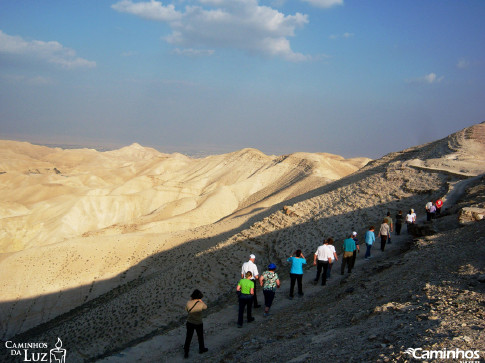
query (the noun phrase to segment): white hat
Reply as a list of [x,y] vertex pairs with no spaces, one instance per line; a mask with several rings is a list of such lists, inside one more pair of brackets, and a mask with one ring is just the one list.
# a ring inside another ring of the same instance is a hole
[[358,235],[356,234],[358,233],[354,231],[352,234],[354,236]]
[[250,257],[250,259],[254,259],[257,257],[253,254],[251,254]]

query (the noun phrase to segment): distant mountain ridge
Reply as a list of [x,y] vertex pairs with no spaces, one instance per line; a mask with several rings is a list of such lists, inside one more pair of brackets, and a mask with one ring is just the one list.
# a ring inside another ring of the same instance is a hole
[[274,201],[278,202],[291,195],[317,187],[355,171],[369,160],[365,158],[346,160],[338,156],[327,154],[308,154],[302,153],[278,157],[268,156],[256,149],[245,149],[227,154],[210,156],[202,159],[192,159],[181,154],[164,154],[152,148],[147,148],[135,143],[117,150],[99,152],[93,149],[54,149],[22,142],[0,141],[0,171],[4,172],[0,180],[2,201],[0,211],[0,225],[6,233],[0,237],[0,251],[9,252],[57,242],[83,235],[110,233],[125,229],[122,225],[129,224],[133,228],[160,233],[173,232],[212,223],[271,195]]

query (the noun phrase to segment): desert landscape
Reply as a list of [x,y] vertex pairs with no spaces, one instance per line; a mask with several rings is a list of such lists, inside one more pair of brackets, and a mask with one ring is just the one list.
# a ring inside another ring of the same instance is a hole
[[[433,142],[388,154],[377,160],[362,158],[345,159],[337,155],[302,153],[272,157],[252,148],[225,154],[192,159],[181,154],[166,154],[136,144],[117,150],[101,152],[91,149],[60,149],[12,141],[0,141],[0,324],[1,340],[53,342],[60,336],[72,362],[93,361],[183,361],[184,321],[183,307],[194,288],[202,290],[209,308],[204,323],[209,352],[201,356],[194,352],[189,359],[220,362],[261,361],[315,362],[320,361],[412,361],[404,352],[408,348],[481,350],[481,359],[485,359],[485,221],[485,123],[480,123]],[[340,261],[335,265],[332,279],[324,289],[311,283],[315,269],[309,266],[305,273],[305,297],[288,301],[289,275],[286,259],[297,247],[310,259],[323,238],[334,237],[338,249],[351,231],[357,231],[361,241],[369,225],[378,226],[388,210],[394,216],[399,209],[405,213],[413,207],[418,215],[418,225],[394,239],[384,254],[376,250],[374,260],[363,261],[362,252],[352,275],[339,276]],[[253,252],[260,271],[271,262],[276,263],[283,284],[270,317],[265,319],[256,311],[256,323],[236,330],[236,300],[234,292],[241,266]],[[430,222],[424,220],[424,205],[439,198],[445,201],[442,216]],[[5,361],[16,360],[4,354]]]

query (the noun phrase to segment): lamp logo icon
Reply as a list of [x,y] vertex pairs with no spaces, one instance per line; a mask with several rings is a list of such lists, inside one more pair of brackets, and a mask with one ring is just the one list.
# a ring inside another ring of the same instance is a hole
[[415,349],[413,348],[408,348],[404,353],[414,356]]
[[54,348],[50,350],[50,362],[53,363],[65,363],[66,359],[66,353],[67,353],[66,349],[62,348],[62,342],[60,338],[58,336],[58,339],[56,343]]

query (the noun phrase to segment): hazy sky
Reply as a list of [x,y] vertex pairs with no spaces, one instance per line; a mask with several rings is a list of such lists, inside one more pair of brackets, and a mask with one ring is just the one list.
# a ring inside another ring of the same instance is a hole
[[220,153],[251,146],[269,154],[283,154],[297,151],[328,152],[342,155],[375,157],[440,138],[485,119],[485,0],[267,0],[177,0],[173,1],[103,0],[1,0],[0,5],[0,137],[34,142],[127,145],[135,142],[164,151],[209,150]]

